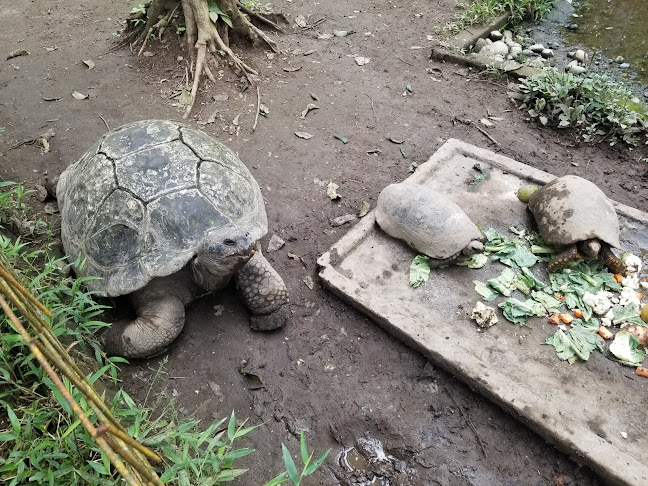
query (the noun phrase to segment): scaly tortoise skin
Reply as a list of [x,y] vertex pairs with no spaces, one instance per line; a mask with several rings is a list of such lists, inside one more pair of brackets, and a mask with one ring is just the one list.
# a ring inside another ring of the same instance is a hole
[[60,176],[56,191],[60,209],[63,244],[77,275],[102,277],[85,281],[86,286],[103,296],[130,295],[138,316],[134,321],[115,323],[102,337],[107,353],[132,358],[160,354],[178,335],[184,326],[184,308],[201,294],[224,288],[233,277],[244,300],[252,314],[251,325],[254,329],[269,330],[283,326],[289,318],[288,293],[283,280],[257,249],[259,239],[267,233],[267,218],[261,192],[251,173],[232,151],[203,132],[181,124],[159,120],[147,120],[124,125],[106,134],[85,154]]
[[547,243],[564,248],[564,250],[552,259],[547,267],[550,272],[555,272],[583,258],[601,259],[611,272],[625,274],[625,264],[612,252],[611,247],[620,248],[618,217],[611,201],[594,183],[577,176],[569,175],[555,179],[529,196],[528,207],[537,222],[540,234]]

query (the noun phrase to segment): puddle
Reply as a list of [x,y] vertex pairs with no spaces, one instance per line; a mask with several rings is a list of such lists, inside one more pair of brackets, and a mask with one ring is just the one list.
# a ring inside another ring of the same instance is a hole
[[[644,102],[648,97],[648,11],[645,0],[587,0],[587,6],[576,7],[566,0],[558,0],[544,22],[538,24],[524,23],[522,27],[526,30],[526,38],[554,49],[555,56],[550,63],[558,69],[564,68],[571,60],[566,54],[580,48],[592,56],[592,62],[588,64],[589,71],[603,73],[626,82],[633,86],[638,95],[643,94]],[[614,61],[620,55],[629,66],[623,65]],[[578,28],[572,31],[566,27],[571,24],[577,24]]]
[[648,85],[648,6],[645,0],[587,0],[587,7],[576,9],[580,17],[573,20],[579,27],[575,32],[567,31],[565,37],[570,43],[582,45],[609,59],[613,59],[621,55],[626,63],[630,64],[629,73],[620,72],[630,78],[635,77],[644,84]]
[[382,443],[376,439],[369,438],[367,439],[358,439],[356,447],[345,448],[337,457],[337,461],[340,466],[350,473],[356,473],[352,484],[355,486],[391,486],[389,474],[393,468],[392,457],[385,454],[383,450]]

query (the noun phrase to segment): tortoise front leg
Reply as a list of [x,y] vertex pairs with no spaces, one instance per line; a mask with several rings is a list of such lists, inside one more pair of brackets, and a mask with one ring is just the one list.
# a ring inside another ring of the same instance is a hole
[[105,352],[109,355],[115,355],[127,358],[149,358],[163,353],[171,342],[178,336],[184,327],[185,317],[185,305],[178,296],[169,294],[142,299],[135,299],[134,305],[138,316],[133,320],[116,322],[105,332],[101,335],[100,340]]
[[557,255],[549,262],[548,266],[548,270],[551,274],[559,271],[571,263],[583,259],[582,255],[580,254],[576,245],[571,245],[566,249],[562,252]]
[[625,275],[626,271],[626,267],[625,263],[614,254],[611,249],[609,245],[603,243],[600,252],[603,261],[606,266],[612,273],[617,274]]
[[283,327],[290,319],[288,292],[283,280],[261,253],[257,251],[254,255],[239,272],[236,279],[236,286],[246,305],[251,312],[250,327],[254,330],[271,330]]

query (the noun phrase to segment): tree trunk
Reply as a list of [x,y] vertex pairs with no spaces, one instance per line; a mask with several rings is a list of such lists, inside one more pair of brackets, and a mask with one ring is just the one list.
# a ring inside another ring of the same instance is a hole
[[[278,53],[276,43],[261,30],[252,24],[248,18],[239,8],[237,0],[212,0],[231,22],[231,29],[225,20],[219,17],[215,25],[210,16],[208,0],[152,0],[147,9],[147,22],[139,22],[135,19],[142,17],[130,17],[128,31],[123,44],[129,43],[135,38],[134,44],[142,43],[139,53],[142,53],[149,39],[157,33],[160,37],[177,12],[181,10],[184,18],[187,48],[191,53],[193,81],[191,93],[192,100],[183,117],[187,118],[191,111],[196,97],[202,73],[215,83],[215,80],[208,65],[209,59],[217,63],[213,55],[217,52],[224,52],[238,70],[249,80],[249,75],[258,73],[243,61],[229,48],[230,29],[245,36],[254,44],[265,43]],[[279,26],[273,25],[279,30]]]

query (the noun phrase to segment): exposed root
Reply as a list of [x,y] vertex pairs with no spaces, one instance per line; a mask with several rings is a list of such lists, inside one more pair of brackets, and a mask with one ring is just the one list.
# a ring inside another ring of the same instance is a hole
[[[219,18],[216,26],[210,17],[207,0],[153,0],[148,7],[146,22],[133,22],[133,17],[128,21],[136,24],[134,28],[128,28],[120,45],[130,44],[132,48],[141,43],[138,55],[143,53],[150,38],[157,35],[158,40],[174,18],[179,6],[181,6],[184,19],[187,48],[190,52],[192,77],[191,104],[187,106],[183,118],[187,118],[191,112],[198,93],[201,78],[203,74],[215,84],[216,80],[206,61],[211,58],[217,62],[215,54],[219,52],[230,60],[235,70],[239,71],[250,82],[250,75],[258,75],[257,71],[243,61],[229,47],[230,27]],[[251,23],[242,11],[258,18],[265,23],[282,32],[281,28],[273,22],[249,11],[235,0],[216,0],[222,12],[228,16],[232,25],[231,29],[246,36],[255,44],[260,42],[266,44],[275,52],[280,52],[275,41],[264,32]]]

